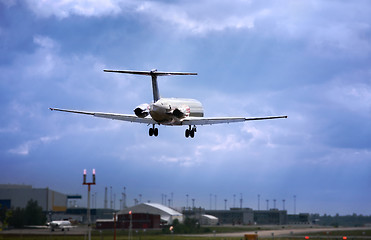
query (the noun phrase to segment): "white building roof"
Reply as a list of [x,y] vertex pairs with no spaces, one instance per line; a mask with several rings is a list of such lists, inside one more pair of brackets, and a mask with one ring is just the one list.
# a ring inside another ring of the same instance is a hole
[[180,216],[183,214],[181,213],[180,213],[168,207],[161,204],[155,203],[144,203],[144,204],[158,209],[164,212],[165,212],[170,215],[175,216]]
[[172,216],[182,216],[182,213],[180,213],[168,207],[161,204],[155,203],[143,203],[138,205],[130,207],[119,212],[121,213],[118,214],[125,214],[131,211],[134,213],[143,213],[160,214],[161,216],[165,215]]
[[171,224],[173,220],[178,219],[181,223],[183,220],[183,214],[176,211],[168,207],[161,204],[155,203],[141,203],[143,204],[136,205],[123,210],[118,213],[119,215],[124,214],[128,214],[130,210],[133,213],[140,213],[157,214],[161,216],[161,219]]
[[209,219],[214,220],[218,220],[218,218],[214,216],[205,214],[202,215],[202,216]]

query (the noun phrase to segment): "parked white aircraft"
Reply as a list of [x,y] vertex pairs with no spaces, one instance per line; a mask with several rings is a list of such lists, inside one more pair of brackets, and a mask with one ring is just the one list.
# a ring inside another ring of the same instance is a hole
[[204,117],[204,114],[202,104],[198,101],[194,99],[172,98],[161,98],[159,92],[157,80],[157,76],[182,75],[197,75],[197,73],[173,72],[160,72],[155,69],[150,71],[115,70],[104,70],[104,72],[123,73],[129,74],[146,75],[151,76],[152,80],[153,99],[153,103],[149,104],[145,103],[138,106],[134,109],[135,115],[131,114],[110,113],[63,109],[55,108],[50,108],[50,110],[90,115],[98,117],[147,124],[152,126],[149,130],[149,136],[158,136],[158,129],[155,125],[168,125],[172,126],[177,125],[182,125],[189,126],[185,131],[185,137],[189,137],[193,138],[195,134],[197,125],[208,125],[225,123],[251,121],[252,120],[262,120],[282,118],[287,118],[287,116],[274,116],[249,118],[243,117]]
[[66,220],[61,220],[59,221],[53,221],[49,223],[48,224],[49,228],[50,226],[51,231],[54,231],[56,229],[61,229],[62,231],[71,229],[72,228],[74,227],[72,226],[70,221]]

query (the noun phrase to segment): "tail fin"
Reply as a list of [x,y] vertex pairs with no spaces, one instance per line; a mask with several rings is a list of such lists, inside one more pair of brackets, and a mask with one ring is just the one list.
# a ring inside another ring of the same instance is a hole
[[104,72],[124,73],[129,74],[143,75],[147,75],[151,76],[152,80],[152,86],[154,102],[158,101],[160,98],[159,90],[157,82],[157,76],[161,76],[180,75],[197,75],[197,73],[176,72],[158,72],[157,69],[154,69],[150,71],[142,71],[122,70],[104,70]]

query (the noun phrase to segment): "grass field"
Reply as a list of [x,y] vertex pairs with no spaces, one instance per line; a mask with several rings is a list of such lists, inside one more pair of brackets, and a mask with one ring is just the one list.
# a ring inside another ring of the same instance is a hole
[[[314,233],[292,235],[279,237],[275,236],[274,239],[272,236],[266,237],[259,237],[259,240],[270,240],[275,239],[284,240],[288,239],[293,240],[305,239],[305,236],[309,236],[309,239],[343,239],[343,236],[346,236],[348,240],[353,239],[371,239],[371,229],[366,229],[347,231],[342,231],[335,229],[330,231],[312,232]],[[9,234],[4,233],[0,234],[0,239],[21,240],[87,240],[88,238],[86,232],[82,231],[78,232],[48,232],[46,231],[42,234],[33,233],[32,232],[19,234],[15,233]],[[162,234],[162,231],[136,231],[134,230],[132,234],[132,240],[206,240],[210,239],[215,240],[236,240],[243,239],[243,233],[238,237],[223,237],[213,236],[213,234],[206,236],[175,235],[169,234]],[[211,231],[217,231],[218,233],[227,232],[239,232],[254,231],[255,228],[258,231],[263,230],[262,228],[244,227],[227,227],[223,228],[217,227]],[[106,230],[102,231],[96,230],[92,230],[92,240],[109,240],[113,239],[113,230]],[[129,240],[127,231],[118,230],[116,233],[116,240]],[[278,227],[272,228],[265,228],[264,230],[274,230]]]

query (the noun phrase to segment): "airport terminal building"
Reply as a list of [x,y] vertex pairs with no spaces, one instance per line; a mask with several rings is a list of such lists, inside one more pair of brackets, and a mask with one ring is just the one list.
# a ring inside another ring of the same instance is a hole
[[3,184],[2,184],[0,184],[0,202],[1,206],[8,208],[25,208],[29,200],[37,201],[38,205],[41,206],[43,211],[52,212],[65,212],[67,209],[67,195],[54,191],[48,188],[34,188],[30,185]]

